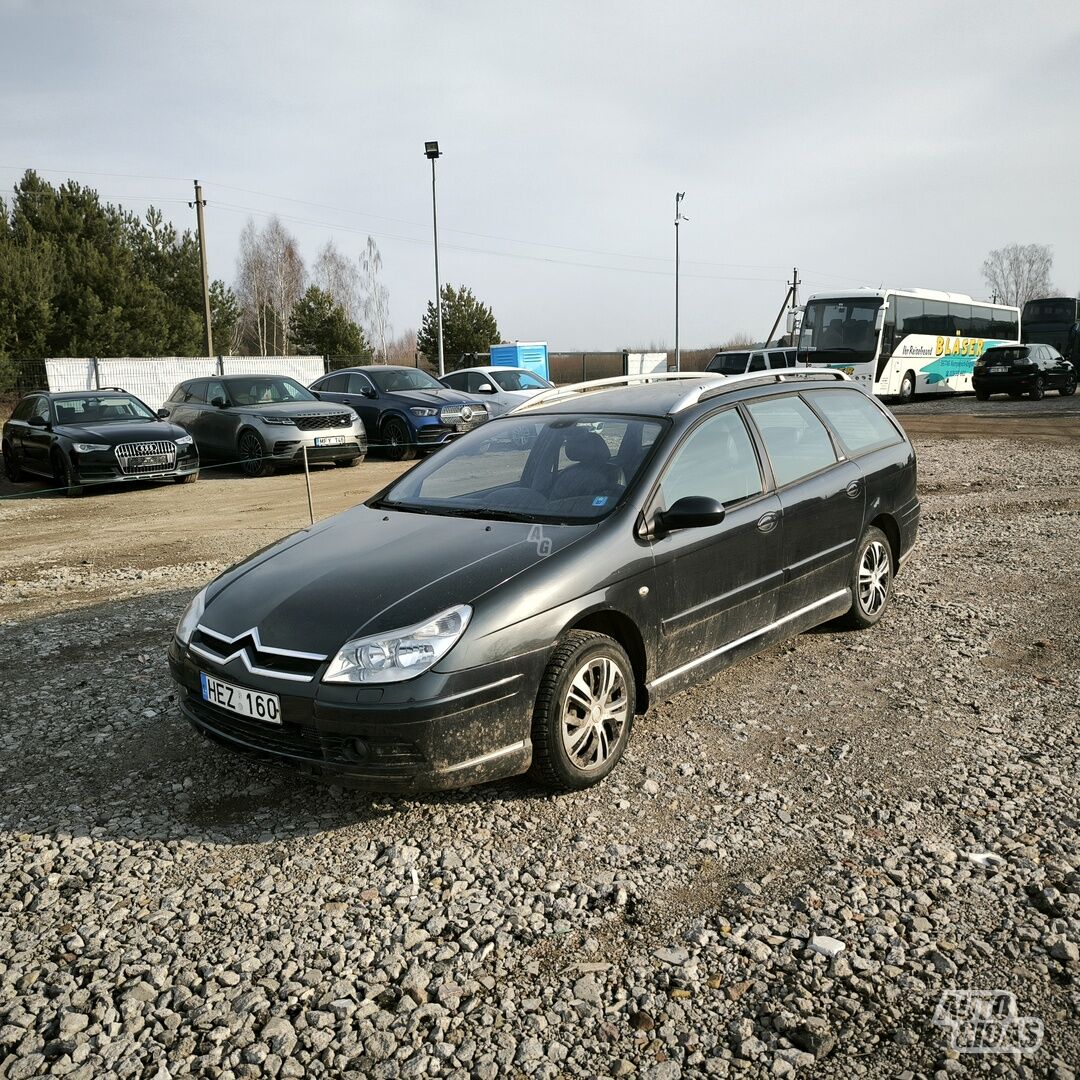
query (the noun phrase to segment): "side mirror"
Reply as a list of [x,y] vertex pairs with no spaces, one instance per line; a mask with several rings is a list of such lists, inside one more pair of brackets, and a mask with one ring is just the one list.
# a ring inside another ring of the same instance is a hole
[[884,326],[886,311],[885,305],[883,305],[877,309],[875,317],[875,331],[880,331]]
[[39,415],[34,414],[28,418],[27,423],[31,426],[38,428],[46,428],[50,427],[48,419]]
[[495,391],[491,384],[483,381],[478,387],[477,393],[494,394]]
[[703,496],[686,496],[676,501],[672,507],[658,514],[657,521],[666,532],[684,529],[708,527],[721,523],[725,516],[725,510],[722,504],[714,498]]
[[170,415],[170,411],[166,408],[162,407],[164,408],[159,408],[156,412],[157,417],[161,419],[168,419]]
[[218,408],[223,408],[227,407],[227,401],[222,397],[219,396],[214,398],[210,401],[211,406]]

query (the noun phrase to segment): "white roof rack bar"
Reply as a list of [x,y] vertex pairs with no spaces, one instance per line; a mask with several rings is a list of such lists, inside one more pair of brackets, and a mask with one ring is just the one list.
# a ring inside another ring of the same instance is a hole
[[509,411],[515,413],[593,392],[617,387],[659,382],[686,380],[700,380],[714,381],[725,377],[713,372],[681,372],[662,372],[626,375],[586,381],[554,388],[536,395]]

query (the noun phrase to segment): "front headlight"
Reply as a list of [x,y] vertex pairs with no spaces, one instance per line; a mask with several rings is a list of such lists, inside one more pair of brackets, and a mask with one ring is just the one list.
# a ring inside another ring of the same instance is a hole
[[439,410],[435,408],[414,407],[409,410],[414,415],[420,417],[430,417],[438,415]]
[[193,437],[190,435],[186,435],[175,439],[175,444],[178,446],[183,446],[193,444]]
[[388,683],[410,679],[426,671],[445,655],[460,638],[468,624],[472,611],[469,605],[461,605],[444,611],[427,622],[383,634],[351,640],[344,645],[334,657],[322,681],[338,683]]
[[191,601],[178,622],[175,633],[178,640],[184,645],[188,645],[205,610],[205,602],[206,588],[204,587]]
[[274,425],[291,425],[295,424],[295,420],[287,416],[273,415],[262,415],[260,418],[264,423]]
[[86,453],[103,451],[107,451],[111,449],[110,444],[92,443],[77,442],[73,444],[73,449],[78,453]]

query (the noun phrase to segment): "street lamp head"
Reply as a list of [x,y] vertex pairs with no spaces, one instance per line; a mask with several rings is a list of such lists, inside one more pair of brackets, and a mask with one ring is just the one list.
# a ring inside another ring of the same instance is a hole
[[427,141],[425,144],[425,156],[429,159],[434,160],[441,156],[437,141]]

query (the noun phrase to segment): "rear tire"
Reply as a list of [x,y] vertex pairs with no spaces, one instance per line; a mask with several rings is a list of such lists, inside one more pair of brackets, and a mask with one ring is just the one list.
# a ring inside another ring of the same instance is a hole
[[844,627],[858,630],[867,629],[880,621],[891,599],[893,578],[892,552],[887,536],[876,527],[870,527],[863,536],[856,553],[850,580],[853,601],[850,610],[837,621]]
[[1075,376],[1071,376],[1059,390],[1059,395],[1064,397],[1073,396],[1075,393],[1077,386],[1077,381]]
[[916,381],[914,371],[908,370],[903,376],[898,395],[899,401],[903,404],[910,403],[913,399],[915,395],[915,385]]
[[4,442],[2,446],[2,451],[4,466],[4,471],[7,479],[13,483],[18,483],[23,482],[26,478],[23,471],[15,457],[13,448],[8,442]]
[[55,486],[59,488],[65,488],[67,497],[80,497],[83,492],[83,486],[76,481],[74,469],[68,456],[59,450],[54,450],[52,457]]
[[989,391],[983,390],[976,390],[975,393],[976,400],[981,401],[988,401],[991,395]]
[[413,441],[409,430],[405,422],[396,417],[391,417],[382,426],[382,440],[387,456],[394,461],[408,461],[414,459],[417,453],[417,448]]
[[1035,383],[1030,393],[1031,400],[1042,400],[1045,393],[1045,381],[1042,375],[1036,377]]
[[534,710],[532,728],[533,756],[532,775],[546,786],[561,791],[580,790],[600,782],[613,770],[623,755],[630,736],[635,708],[635,684],[633,667],[624,649],[613,639],[601,634],[575,630],[566,633],[557,645],[541,681]]
[[266,448],[261,438],[256,432],[249,430],[241,433],[238,443],[238,450],[241,461],[240,470],[248,478],[260,478],[272,475],[274,471],[274,464],[266,457]]

